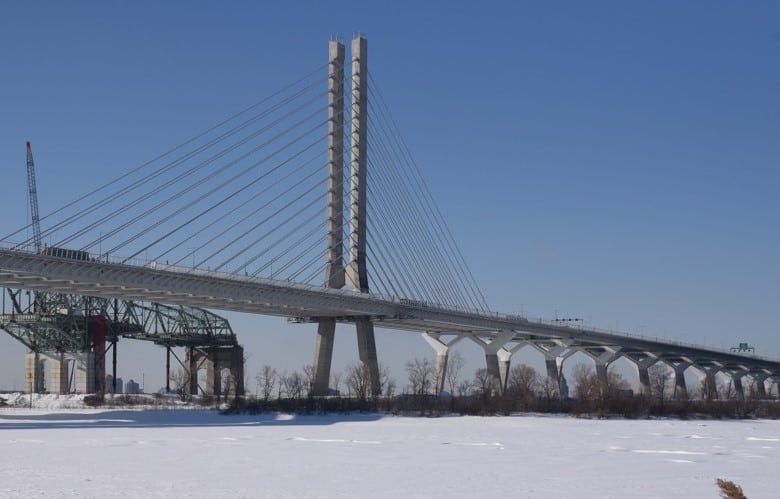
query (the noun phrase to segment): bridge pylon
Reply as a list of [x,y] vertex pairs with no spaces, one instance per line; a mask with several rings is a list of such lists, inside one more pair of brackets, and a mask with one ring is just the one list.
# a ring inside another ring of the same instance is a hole
[[[343,261],[343,210],[344,202],[343,167],[344,107],[344,82],[345,54],[344,45],[337,41],[331,41],[329,46],[328,167],[328,230],[327,234],[328,256],[325,279],[326,287],[338,290],[348,284],[353,289],[362,293],[368,293],[369,287],[366,257],[367,229],[367,155],[368,97],[367,42],[365,38],[358,36],[351,41],[351,122],[349,263],[345,267]],[[336,318],[323,317],[318,319],[318,326],[313,369],[314,375],[312,390],[314,395],[327,395],[329,383],[336,324]],[[369,317],[355,317],[360,362],[367,368],[370,379],[372,395],[380,392],[379,371],[373,323]]]

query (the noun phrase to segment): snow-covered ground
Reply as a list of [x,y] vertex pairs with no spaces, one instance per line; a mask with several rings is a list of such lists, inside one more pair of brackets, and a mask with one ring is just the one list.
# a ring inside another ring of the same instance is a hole
[[593,420],[540,416],[415,418],[360,414],[333,416],[248,415],[226,416],[206,410],[40,410],[0,408],[0,498],[84,497],[173,498],[184,497],[225,498],[251,497],[292,498],[360,497],[371,498],[488,498],[492,497],[533,498],[655,497],[718,498],[715,478],[724,477],[741,485],[750,499],[779,497],[776,464],[780,455],[780,421]]

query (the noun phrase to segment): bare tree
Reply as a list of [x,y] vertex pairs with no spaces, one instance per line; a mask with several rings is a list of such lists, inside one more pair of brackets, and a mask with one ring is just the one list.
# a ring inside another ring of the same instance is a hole
[[480,396],[484,400],[493,397],[498,393],[499,381],[496,377],[485,368],[480,368],[475,372],[474,384],[475,388]]
[[260,373],[256,378],[258,384],[261,390],[262,396],[265,403],[269,400],[272,393],[277,382],[278,376],[277,371],[269,365],[264,365]]
[[573,373],[573,380],[575,384],[574,392],[577,399],[583,401],[592,401],[598,399],[598,384],[596,380],[596,376],[592,367],[586,364],[580,363],[574,367]]
[[458,385],[460,374],[466,363],[462,355],[458,352],[455,352],[449,356],[447,366],[446,375],[445,375],[449,389],[451,395],[455,395],[456,389]]
[[473,380],[467,379],[461,382],[457,385],[456,390],[458,397],[464,397],[470,395],[474,389],[475,386]]
[[380,363],[379,368],[379,393],[384,395],[388,397],[392,397],[395,389],[395,380],[391,377],[389,367]]
[[416,395],[424,395],[429,393],[435,378],[435,368],[432,362],[427,358],[420,359],[416,358],[412,361],[407,362],[406,367],[409,382],[411,386],[412,393]]
[[700,395],[703,400],[708,401],[717,399],[717,389],[715,377],[714,375],[706,375],[706,373],[701,381],[699,389],[700,389]]
[[669,388],[671,380],[671,375],[669,367],[662,363],[657,363],[649,368],[648,372],[651,394],[658,399],[659,402],[662,406],[666,398],[666,394]]
[[561,391],[559,383],[552,377],[548,376],[540,380],[540,390],[542,395],[547,402],[557,399],[561,398]]
[[734,380],[730,377],[727,381],[722,384],[721,389],[721,395],[723,400],[731,400],[736,398],[736,392]]
[[508,376],[506,394],[520,402],[521,406],[528,407],[533,401],[540,387],[540,381],[538,373],[531,367],[524,364],[520,364],[512,368]]
[[331,385],[333,389],[336,393],[340,393],[340,386],[342,381],[343,375],[344,374],[340,371],[331,375]]
[[181,367],[173,372],[172,371],[170,380],[173,387],[174,391],[179,397],[181,401],[185,402],[189,400],[190,396],[187,389],[188,383],[188,377],[185,371]]
[[314,376],[315,375],[313,366],[310,364],[308,364],[303,367],[303,374],[305,389],[307,396],[311,396],[313,392]]
[[293,371],[291,374],[281,377],[281,382],[284,386],[284,389],[288,397],[296,400],[301,398],[305,387],[305,378],[299,371]]
[[346,382],[351,396],[353,394],[358,398],[363,401],[367,400],[371,390],[370,372],[367,365],[361,363],[351,365],[347,369]]

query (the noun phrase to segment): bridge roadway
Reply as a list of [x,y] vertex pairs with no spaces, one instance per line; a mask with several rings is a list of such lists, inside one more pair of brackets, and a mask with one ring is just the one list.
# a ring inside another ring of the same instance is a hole
[[524,317],[441,307],[416,301],[368,295],[346,290],[337,290],[260,278],[171,266],[154,262],[128,264],[109,261],[77,260],[33,253],[12,249],[0,249],[0,285],[14,288],[47,290],[111,298],[120,298],[286,317],[297,322],[315,321],[322,317],[332,317],[341,322],[353,322],[356,317],[370,317],[378,327],[400,330],[472,336],[488,343],[494,339],[500,339],[502,343],[511,342],[559,345],[588,351],[594,348],[633,358],[649,357],[683,362],[690,365],[718,366],[732,371],[759,372],[772,377],[780,376],[780,360],[686,344],[528,320]]

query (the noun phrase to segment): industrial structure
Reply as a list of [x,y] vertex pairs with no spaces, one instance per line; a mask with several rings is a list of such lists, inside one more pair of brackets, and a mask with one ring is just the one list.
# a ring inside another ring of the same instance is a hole
[[[78,393],[116,393],[117,386],[106,387],[106,355],[112,351],[112,372],[109,376],[115,382],[117,378],[117,341],[122,337],[153,342],[166,348],[166,389],[170,391],[171,370],[170,359],[174,347],[186,347],[187,362],[180,362],[188,381],[185,388],[191,394],[199,394],[198,370],[207,369],[207,384],[199,391],[209,394],[218,394],[222,390],[221,373],[226,368],[231,374],[230,393],[243,394],[243,351],[227,320],[208,311],[184,306],[174,306],[75,294],[7,288],[3,297],[3,309],[0,318],[0,327],[28,348],[25,363],[25,386],[29,392]],[[35,173],[31,144],[27,142],[27,161],[28,191],[32,217],[34,252],[39,254],[87,262],[91,258],[87,252],[42,246]]]
[[[114,346],[118,336],[149,340],[166,347],[187,347],[188,391],[196,392],[195,370],[205,365],[209,372],[208,391],[221,386],[220,372],[228,366],[238,387],[243,382],[238,367],[243,354],[226,322],[199,307],[287,317],[291,322],[317,324],[313,394],[327,394],[336,323],[356,325],[359,360],[368,371],[374,394],[380,386],[374,327],[419,332],[436,353],[438,390],[443,388],[449,349],[465,338],[484,349],[487,369],[505,388],[512,355],[527,346],[543,354],[548,377],[560,385],[564,361],[580,351],[592,359],[601,378],[615,361],[624,357],[636,368],[640,391],[650,391],[649,369],[660,362],[674,372],[678,394],[688,393],[684,373],[692,368],[706,384],[719,375],[731,378],[737,397],[745,397],[745,380],[760,397],[779,379],[780,361],[742,350],[731,351],[615,333],[554,321],[534,321],[522,316],[493,313],[489,310],[436,208],[431,205],[390,120],[383,114],[381,97],[372,101],[380,116],[369,114],[370,81],[366,39],[357,36],[351,43],[351,73],[346,79],[345,46],[337,41],[330,42],[326,107],[318,106],[320,81],[301,80],[242,112],[161,156],[159,165],[87,207],[59,219],[43,233],[68,230],[69,235],[50,248],[40,248],[40,229],[34,241],[12,244],[7,237],[0,253],[0,285],[37,292],[29,313],[16,304],[22,292],[12,291],[13,312],[2,316],[0,325],[31,348],[29,389],[38,389],[38,359],[42,352],[91,352],[92,358],[81,361],[89,379],[93,370],[102,377],[104,341]],[[349,150],[349,170],[345,171],[345,150]],[[344,96],[347,81],[350,89],[349,104]],[[61,366],[52,353],[52,366]]]

